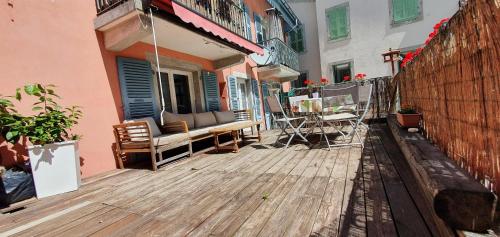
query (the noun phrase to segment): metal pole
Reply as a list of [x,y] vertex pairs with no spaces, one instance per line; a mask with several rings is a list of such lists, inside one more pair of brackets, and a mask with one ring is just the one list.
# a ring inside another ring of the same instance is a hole
[[161,103],[162,110],[160,116],[160,121],[161,125],[164,125],[163,119],[163,115],[165,111],[165,102],[164,98],[163,87],[161,78],[161,74],[160,69],[158,52],[156,36],[155,31],[153,15],[152,8],[150,8],[150,15],[152,28],[154,45],[156,62],[158,77],[158,81],[160,89],[160,93]]

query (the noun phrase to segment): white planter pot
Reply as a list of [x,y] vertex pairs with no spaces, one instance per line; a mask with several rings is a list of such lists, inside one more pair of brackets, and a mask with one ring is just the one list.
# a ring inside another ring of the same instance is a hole
[[49,144],[42,146],[29,146],[28,150],[37,196],[39,198],[40,198],[77,190],[80,185],[81,180],[80,173],[80,159],[77,141],[68,141],[59,143]]

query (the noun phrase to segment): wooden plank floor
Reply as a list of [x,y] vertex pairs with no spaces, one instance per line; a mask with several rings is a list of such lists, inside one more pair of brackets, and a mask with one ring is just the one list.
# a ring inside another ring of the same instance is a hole
[[214,236],[431,236],[432,232],[416,207],[414,197],[410,193],[401,174],[402,170],[394,160],[398,155],[393,146],[384,146],[384,142],[392,142],[382,126],[374,125],[370,131],[362,134],[365,139],[365,149],[357,148],[320,149],[317,145],[311,149],[303,144],[297,143],[287,149],[272,146],[277,131],[265,132],[263,143],[250,143],[242,147],[239,153],[206,153],[170,164],[155,172],[137,169],[117,170],[87,179],[78,191],[29,202],[19,211],[0,215],[0,236]]

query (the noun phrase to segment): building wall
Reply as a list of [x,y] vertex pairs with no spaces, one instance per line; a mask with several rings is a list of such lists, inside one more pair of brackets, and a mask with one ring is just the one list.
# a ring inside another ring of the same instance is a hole
[[[146,59],[148,53],[154,53],[153,46],[143,43],[138,43],[119,53],[105,50],[101,33],[94,31],[93,22],[95,15],[94,1],[9,1],[13,5],[4,4],[0,5],[0,50],[3,54],[0,58],[0,68],[2,72],[0,94],[12,96],[17,88],[29,83],[55,84],[63,105],[81,105],[84,115],[78,126],[73,131],[84,136],[80,142],[81,170],[84,177],[96,174],[117,168],[111,147],[115,140],[112,131],[112,125],[123,122],[123,109],[117,72],[116,57],[118,56]],[[0,144],[1,165],[9,166],[26,159],[25,142],[14,147],[3,141]],[[160,55],[174,58],[199,65],[205,70],[214,71],[213,63],[209,60],[185,54],[168,49],[159,48]],[[30,101],[26,100],[19,107],[20,112],[30,113]]]
[[316,9],[315,0],[288,0],[289,5],[293,10],[303,25],[304,30],[305,50],[303,53],[299,53],[299,62],[301,71],[308,73],[308,79],[318,81],[322,77],[321,70],[321,66],[319,54],[318,27],[316,13]]
[[397,49],[413,48],[423,44],[429,33],[433,31],[433,27],[441,18],[450,17],[458,10],[458,0],[441,0],[437,1],[427,0],[423,0],[423,16],[422,20],[416,22],[395,27],[391,26],[391,17],[389,11],[389,5],[391,0],[354,0],[348,1],[349,5],[350,23],[350,36],[348,39],[335,42],[328,41],[328,33],[325,15],[325,10],[331,7],[347,2],[346,0],[316,0],[316,6],[319,44],[321,61],[322,74],[327,75],[329,79],[332,79],[332,73],[331,64],[339,61],[352,60],[354,63],[354,73],[366,73],[368,77],[386,76],[391,74],[390,66],[383,62],[381,54],[390,48]]

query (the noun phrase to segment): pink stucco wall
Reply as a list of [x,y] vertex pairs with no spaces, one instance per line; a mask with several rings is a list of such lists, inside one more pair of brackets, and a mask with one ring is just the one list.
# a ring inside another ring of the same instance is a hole
[[[80,151],[83,176],[89,176],[117,168],[112,151],[113,138],[112,125],[122,122],[123,112],[116,65],[116,55],[144,59],[147,52],[153,52],[153,46],[139,43],[117,54],[104,49],[102,35],[94,31],[93,22],[95,15],[95,6],[93,1],[16,1],[10,0],[0,6],[0,63],[1,79],[0,95],[12,95],[18,87],[35,82],[58,85],[57,91],[62,98],[62,105],[78,105],[83,107],[84,116],[73,132],[83,135],[80,145]],[[0,165],[11,165],[26,158],[24,143],[14,147],[0,140]],[[211,61],[165,49],[160,49],[160,54],[175,57],[179,59],[199,63],[205,70],[213,70],[213,65]],[[25,103],[19,106],[21,112],[30,113],[30,105]]]
[[[54,84],[58,86],[57,92],[62,98],[61,105],[78,105],[83,107],[84,116],[73,132],[83,135],[80,145],[80,151],[83,177],[93,175],[116,168],[112,147],[114,140],[111,126],[123,121],[123,111],[115,56],[121,56],[145,59],[147,52],[155,52],[151,45],[138,43],[119,53],[112,52],[105,50],[101,33],[96,32],[93,27],[93,20],[95,16],[95,8],[94,1],[44,0],[32,1],[8,0],[0,5],[0,86],[0,95],[12,95],[17,88],[29,83]],[[14,147],[0,140],[0,165],[9,165],[26,159],[25,143]],[[213,61],[181,53],[169,49],[159,48],[159,54],[168,56],[202,65],[205,70],[214,71]],[[243,64],[217,72],[220,82],[225,81],[228,75],[238,71],[258,79],[253,61],[247,58]],[[264,16],[264,10],[270,7],[264,0],[247,1],[250,8]],[[19,108],[20,112],[30,113],[30,104],[23,103]],[[223,109],[228,109],[227,86],[224,91]]]

